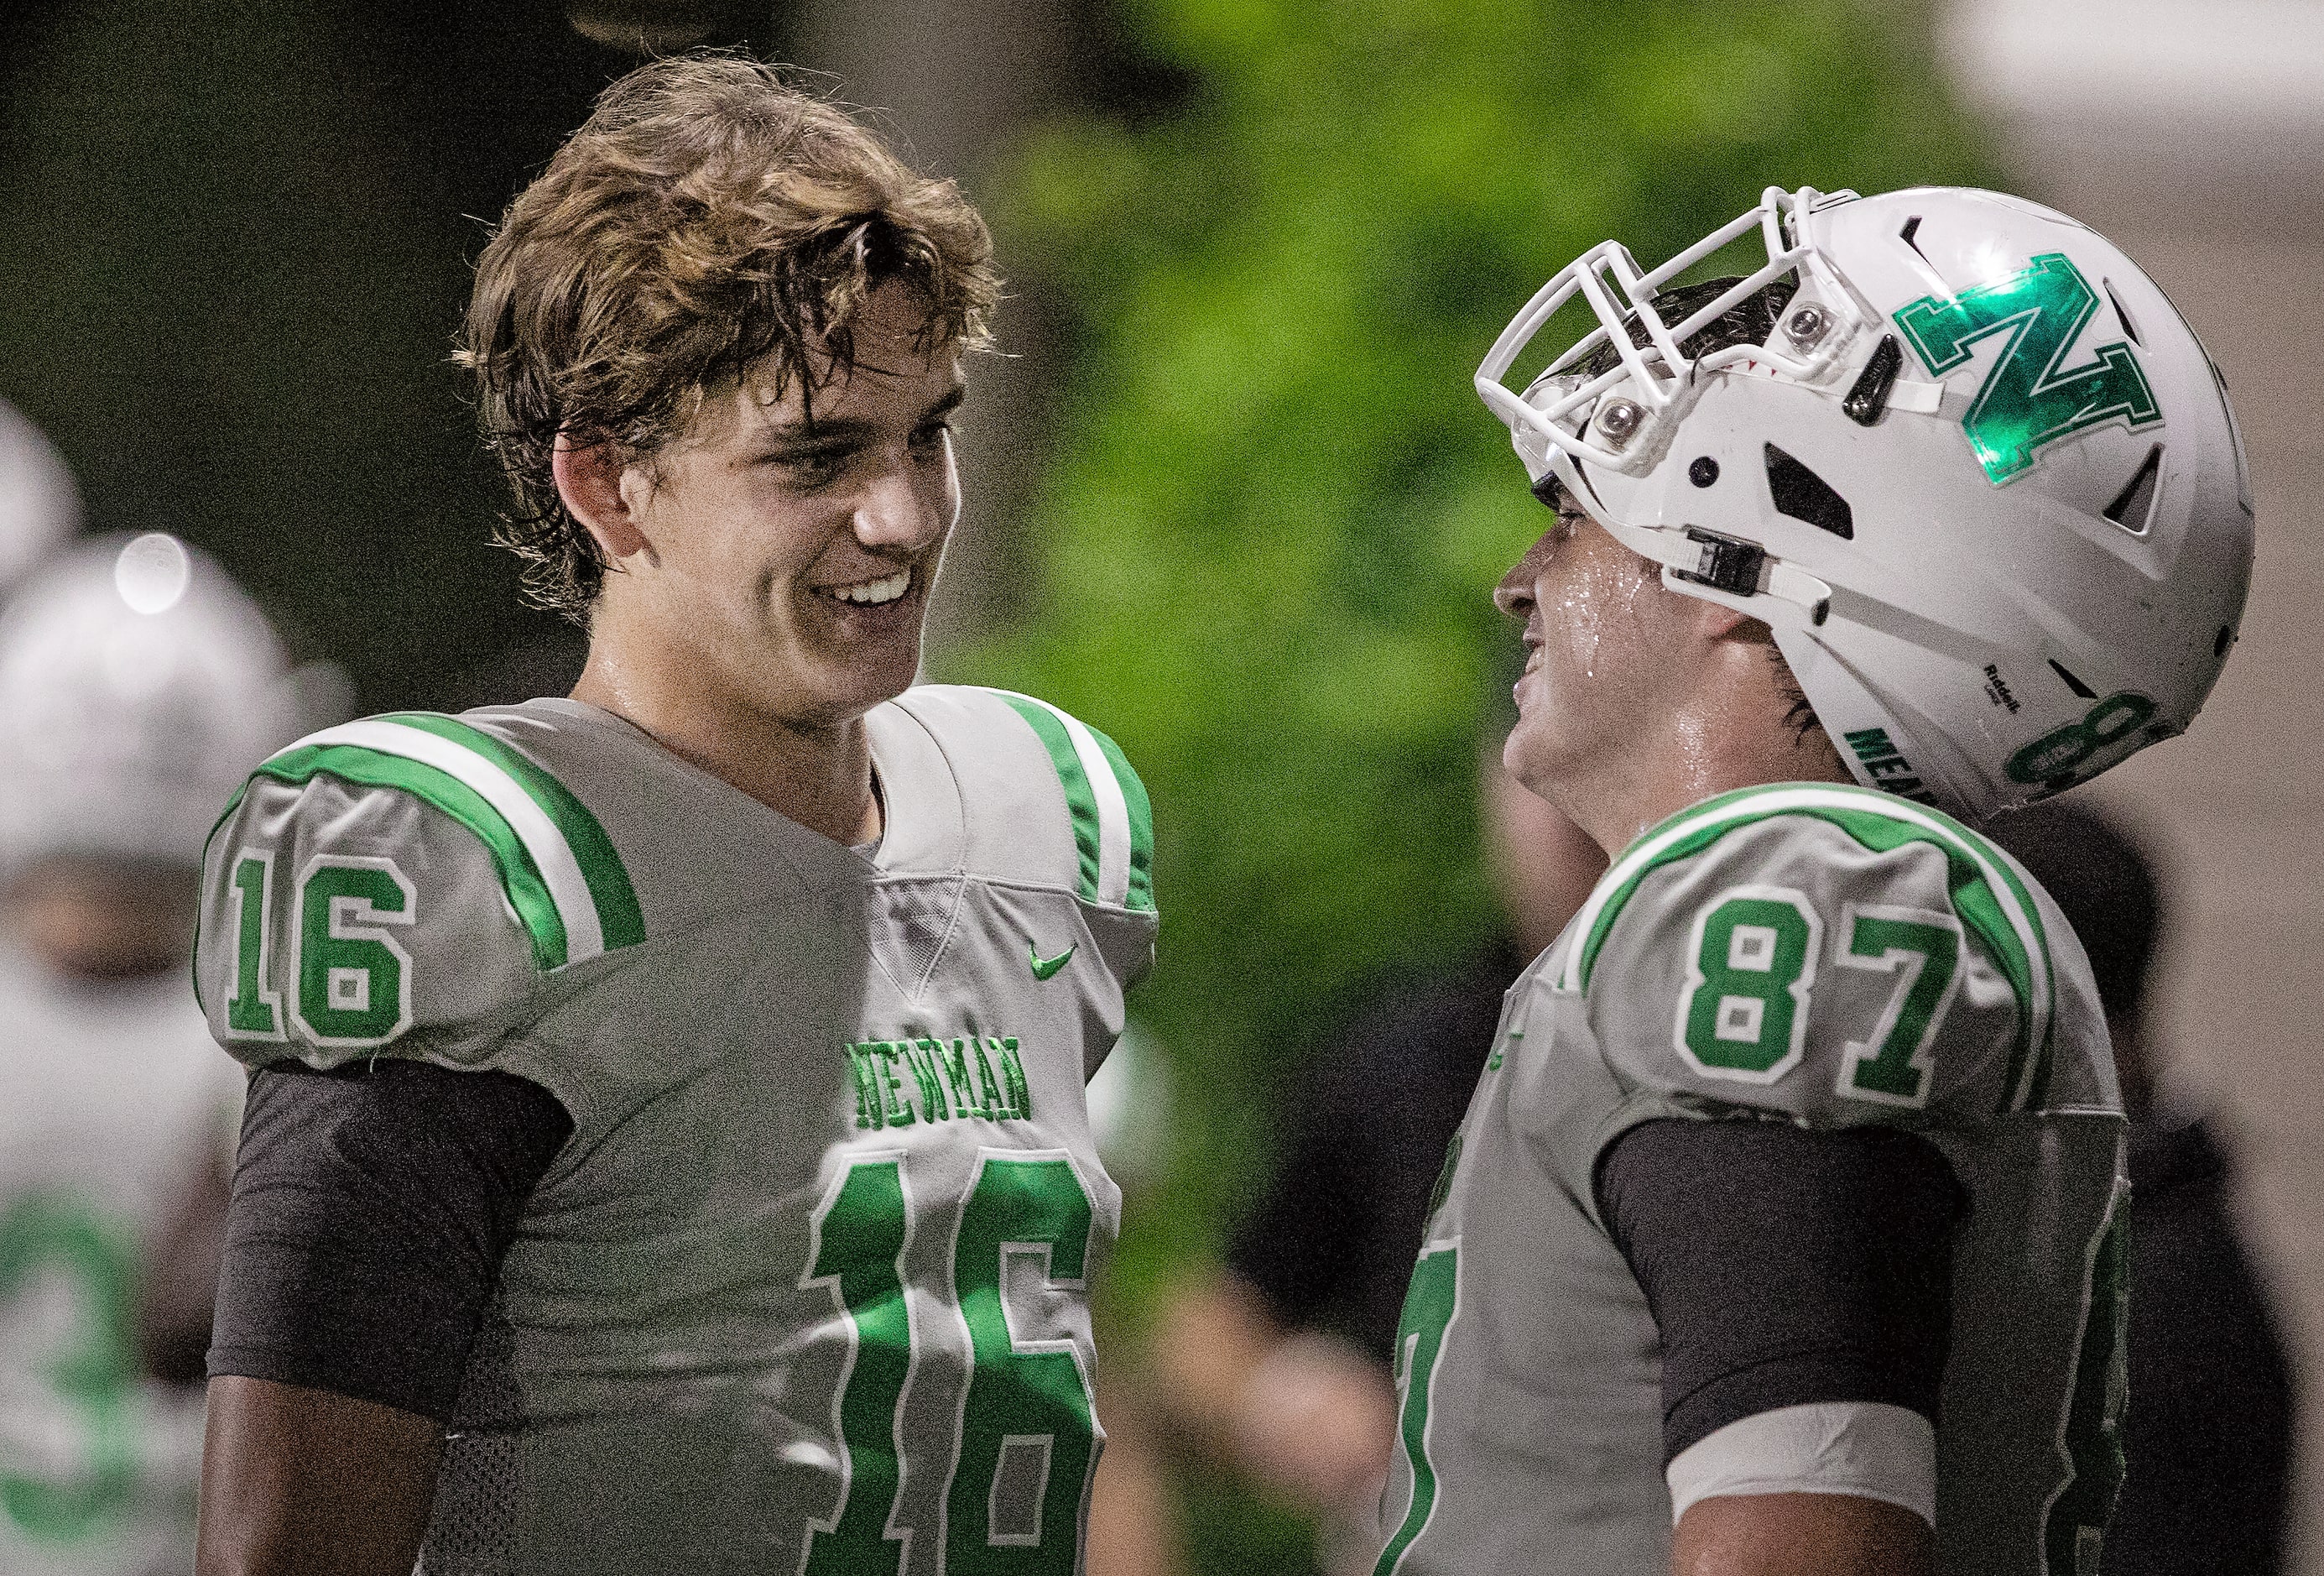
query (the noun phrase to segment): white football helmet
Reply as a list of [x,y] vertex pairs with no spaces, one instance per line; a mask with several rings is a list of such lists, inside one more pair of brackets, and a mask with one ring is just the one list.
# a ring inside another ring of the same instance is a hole
[[[1663,566],[1664,584],[1764,619],[1822,724],[1859,781],[1977,819],[2081,782],[2190,723],[2215,682],[2243,614],[2255,524],[2242,445],[2217,367],[2164,293],[2117,248],[2073,219],[2020,199],[1977,190],[1923,187],[1870,198],[1769,188],[1753,210],[1651,272],[1609,241],[1563,268],[1501,334],[1475,380],[1542,492],[1553,476],[1622,543]],[[1797,283],[1765,341],[1687,356],[1681,342],[1775,282]],[[1752,250],[1742,280],[1675,323],[1656,314],[1656,295],[1727,247]],[[1519,394],[1505,381],[1528,343],[1577,299],[1597,324]]]
[[256,606],[212,560],[162,533],[94,542],[55,560],[21,587],[0,620],[0,874],[54,854],[196,864],[209,830],[253,766],[309,728],[317,687],[288,668],[282,645]]

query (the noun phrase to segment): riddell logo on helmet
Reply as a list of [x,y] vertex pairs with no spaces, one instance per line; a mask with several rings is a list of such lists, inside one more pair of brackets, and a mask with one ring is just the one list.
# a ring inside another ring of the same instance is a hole
[[1996,664],[1988,663],[1984,670],[1987,681],[1985,691],[1988,699],[1995,706],[2004,708],[2011,714],[2015,714],[2020,709],[2020,705]]
[[1875,728],[1848,732],[1843,737],[1878,787],[1906,798],[1932,805],[1936,803],[1934,796],[1926,790],[1916,773],[1883,728]]

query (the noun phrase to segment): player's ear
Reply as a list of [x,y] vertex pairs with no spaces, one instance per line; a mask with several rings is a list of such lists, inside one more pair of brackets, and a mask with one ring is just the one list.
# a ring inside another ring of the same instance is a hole
[[630,494],[623,485],[627,467],[609,442],[576,447],[566,433],[558,435],[551,460],[555,482],[565,507],[588,530],[610,561],[621,561],[650,547],[633,509]]

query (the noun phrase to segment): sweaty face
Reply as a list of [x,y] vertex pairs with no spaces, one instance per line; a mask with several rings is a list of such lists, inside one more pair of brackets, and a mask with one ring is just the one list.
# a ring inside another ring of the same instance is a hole
[[1527,663],[1513,691],[1519,716],[1504,748],[1503,762],[1512,775],[1554,804],[1567,805],[1565,790],[1587,769],[1626,755],[1625,745],[1642,729],[1668,726],[1673,708],[1665,703],[1683,633],[1678,597],[1663,587],[1652,565],[1619,543],[1585,514],[1563,513],[1496,588],[1495,602],[1503,612],[1523,622]]
[[656,639],[682,659],[700,688],[725,691],[728,702],[806,727],[846,722],[907,689],[917,672],[927,602],[960,501],[948,419],[963,391],[956,346],[918,344],[926,306],[905,284],[881,288],[856,325],[854,366],[837,373],[823,359],[778,391],[752,377],[708,394],[688,431],[625,477],[622,491],[650,548],[632,599]]

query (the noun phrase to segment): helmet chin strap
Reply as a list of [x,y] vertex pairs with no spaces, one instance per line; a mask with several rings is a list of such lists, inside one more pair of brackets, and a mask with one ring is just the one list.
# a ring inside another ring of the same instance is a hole
[[1617,533],[1629,546],[1633,536],[1652,536],[1661,551],[1646,554],[1663,564],[1662,582],[1669,589],[1726,606],[1775,626],[1819,626],[1828,618],[1833,589],[1825,581],[1771,555],[1754,544],[1691,527],[1676,532],[1663,530]]
[[1557,477],[1577,504],[1587,498],[1585,511],[1626,547],[1662,567],[1663,584],[1670,589],[1718,603],[1777,627],[1820,626],[1828,616],[1833,590],[1828,583],[1770,553],[1757,543],[1692,526],[1638,527],[1612,520],[1583,477],[1575,459],[1561,450],[1544,458],[1520,446],[1520,455]]
[[1662,584],[1674,591],[1723,606],[1766,624],[1846,766],[1858,783],[1974,818],[1984,812],[1989,798],[1975,790],[1976,776],[1942,740],[1941,731],[1895,711],[1817,635],[1831,616],[1833,589],[1827,582],[1769,553],[1760,544],[1691,526],[1638,526],[1613,520],[1572,455],[1520,440],[1517,450],[1537,478],[1554,474],[1575,501],[1619,543],[1660,567]]

